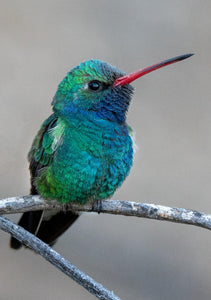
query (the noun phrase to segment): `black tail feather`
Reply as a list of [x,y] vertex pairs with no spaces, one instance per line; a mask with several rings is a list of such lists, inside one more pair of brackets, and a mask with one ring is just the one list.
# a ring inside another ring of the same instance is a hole
[[[33,212],[24,212],[18,224],[19,225],[30,232],[31,233],[35,233],[41,217],[42,215],[42,211],[37,211]],[[10,247],[14,249],[18,249],[21,248],[22,245],[23,244],[16,239],[17,238],[11,237],[10,243]]]
[[[40,224],[40,218],[42,218],[43,211],[39,211],[31,212],[25,212],[22,216],[18,224],[25,229],[34,234],[43,241],[51,246],[55,243],[58,237],[62,234],[75,222],[79,215],[69,211],[66,212],[60,211],[53,214],[45,220],[45,212]],[[10,243],[10,247],[14,249],[19,249],[23,244],[13,237],[11,237]]]
[[48,220],[47,221],[43,220],[38,231],[37,236],[39,238],[51,246],[56,242],[57,238],[61,235],[76,221],[79,216],[79,215],[74,213],[70,211],[64,212],[66,211],[60,211],[54,215]]

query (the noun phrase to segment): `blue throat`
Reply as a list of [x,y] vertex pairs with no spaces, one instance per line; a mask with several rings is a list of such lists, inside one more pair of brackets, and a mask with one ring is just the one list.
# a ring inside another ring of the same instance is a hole
[[[101,100],[92,104],[87,107],[80,106],[74,101],[64,99],[60,96],[62,100],[57,102],[58,98],[58,95],[55,96],[52,104],[53,104],[54,108],[53,109],[56,114],[64,116],[67,118],[83,116],[86,117],[90,116],[96,119],[101,119],[120,124],[124,124],[126,120],[126,114],[131,100],[131,96],[133,92],[132,86],[128,85],[120,88],[118,90],[112,89],[106,94],[101,98]],[[79,100],[83,103],[85,102],[84,99]]]

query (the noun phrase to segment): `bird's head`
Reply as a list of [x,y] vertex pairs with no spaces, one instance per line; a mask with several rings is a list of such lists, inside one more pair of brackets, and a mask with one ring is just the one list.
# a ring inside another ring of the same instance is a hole
[[59,86],[52,103],[55,112],[65,115],[76,113],[87,113],[91,114],[95,117],[121,123],[125,121],[126,114],[133,92],[133,87],[129,84],[136,79],[152,71],[167,65],[186,58],[193,54],[187,54],[171,59],[132,73],[128,75],[107,63],[99,60],[89,60],[72,69],[62,81]]

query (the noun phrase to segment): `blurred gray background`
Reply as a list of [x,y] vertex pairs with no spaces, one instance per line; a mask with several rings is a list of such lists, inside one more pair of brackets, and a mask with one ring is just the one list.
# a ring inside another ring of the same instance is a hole
[[[21,0],[1,1],[0,6],[0,154],[0,198],[29,194],[29,178],[28,165],[26,157],[33,138],[43,121],[51,112],[50,104],[59,83],[69,70],[82,61],[92,58],[97,58],[108,62],[127,72],[185,53],[195,52],[195,56],[181,62],[154,72],[135,82],[136,91],[128,115],[128,122],[136,132],[136,141],[139,147],[130,176],[113,198],[118,199],[153,203],[194,209],[209,213],[211,209],[210,199],[211,191],[211,123],[210,119],[211,107],[211,42],[211,4],[210,0],[173,0],[88,1],[56,0]],[[209,231],[195,227],[137,218],[106,215],[85,214],[59,240],[54,248],[78,267],[124,299],[173,299],[211,299],[211,243]],[[26,249],[15,252],[8,247],[9,235],[0,231],[0,299],[4,300],[11,299],[96,299],[79,286],[37,255]],[[10,217],[17,221],[18,215]]]

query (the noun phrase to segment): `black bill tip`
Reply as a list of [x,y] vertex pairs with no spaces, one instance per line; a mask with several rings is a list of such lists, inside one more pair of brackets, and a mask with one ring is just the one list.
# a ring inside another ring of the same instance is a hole
[[194,53],[188,53],[190,54],[185,54],[177,57],[176,59],[175,57],[175,60],[180,61],[188,58],[194,55]]

